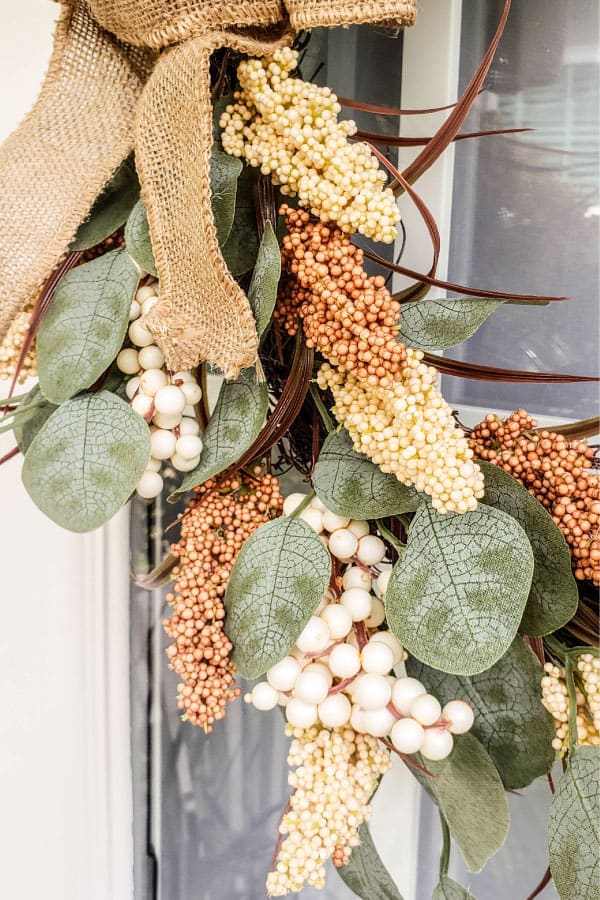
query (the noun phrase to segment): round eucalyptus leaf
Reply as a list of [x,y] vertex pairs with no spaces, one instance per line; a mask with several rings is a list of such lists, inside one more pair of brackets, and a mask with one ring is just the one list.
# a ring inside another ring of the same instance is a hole
[[41,324],[37,339],[36,350],[40,389],[46,398],[57,405],[93,385],[112,363],[121,349],[128,328],[130,307],[139,281],[138,272],[123,249],[108,253],[74,269],[61,279],[53,301]]
[[150,432],[144,420],[125,402],[110,392],[83,395],[62,404],[50,417],[33,439],[26,453],[22,474],[24,485],[35,503],[48,517],[66,529],[76,532],[88,532],[104,524],[125,504],[140,478],[150,458]]
[[425,299],[417,302],[403,304],[401,310],[399,339],[411,347],[429,352],[440,351],[460,344],[474,334],[477,330],[502,302],[497,299],[473,298],[452,298],[436,300]]
[[600,842],[600,752],[598,747],[581,746],[570,756],[567,770],[560,781],[552,801],[548,830],[550,869],[561,900],[598,900],[600,879],[600,856],[598,849]]
[[411,523],[406,548],[393,568],[386,596],[386,613],[389,626],[409,652],[431,667],[455,674],[472,675],[489,668],[507,651],[517,632],[529,592],[533,570],[533,554],[526,535],[520,525],[508,514],[480,503],[473,512],[438,514],[427,501],[419,507]]
[[423,773],[411,766],[410,770],[436,803],[447,822],[451,836],[459,848],[469,871],[479,873],[490,857],[501,848],[508,834],[509,822],[509,811],[505,791],[499,775],[491,759],[479,741],[472,734],[463,734],[455,737],[454,747],[450,755],[442,761],[436,762],[417,757],[420,763],[430,774]]
[[123,225],[139,197],[140,187],[135,168],[133,154],[124,160],[109,180],[96,200],[88,216],[80,226],[70,247],[71,251],[82,251],[95,246],[103,241]]
[[485,496],[483,502],[512,516],[522,527],[528,536],[534,556],[534,570],[530,592],[520,626],[520,631],[528,635],[539,636],[554,632],[568,622],[576,612],[578,603],[578,588],[572,572],[569,548],[561,531],[541,504],[513,477],[498,467],[484,461],[478,461],[485,477]]
[[244,678],[255,678],[263,674],[291,650],[309,619],[323,599],[328,586],[331,573],[331,558],[319,537],[304,520],[281,517],[261,526],[244,544],[237,558],[228,583],[225,599],[226,613],[226,631],[234,647],[233,660]]
[[329,434],[324,442],[312,475],[313,486],[320,500],[332,511],[339,515],[356,519],[375,519],[415,511],[423,498],[414,488],[402,484],[394,475],[384,473],[367,457],[355,451],[348,431],[341,430]]

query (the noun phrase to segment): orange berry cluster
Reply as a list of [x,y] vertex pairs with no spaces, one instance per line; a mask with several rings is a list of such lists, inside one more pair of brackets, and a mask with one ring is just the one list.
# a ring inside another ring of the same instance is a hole
[[518,480],[546,507],[561,530],[570,548],[575,578],[590,581],[600,586],[600,473],[592,470],[595,451],[584,442],[578,440],[571,442],[561,434],[546,430],[536,432],[537,421],[521,408],[503,421],[490,413],[471,433],[470,446],[478,457],[499,466]]
[[279,210],[286,218],[287,234],[283,239],[282,264],[287,275],[282,284],[275,315],[290,334],[295,334],[301,319],[307,345],[317,350],[342,371],[351,372],[372,386],[390,387],[406,363],[406,349],[398,339],[396,331],[401,305],[391,297],[382,276],[368,276],[363,267],[363,251],[351,244],[347,235],[334,225],[311,221],[309,213],[303,210],[295,210],[285,205]]
[[243,542],[259,527],[282,512],[282,500],[277,479],[256,467],[252,474],[233,474],[218,480],[210,480],[197,488],[182,519],[181,539],[170,550],[179,560],[174,570],[175,590],[166,596],[173,609],[172,618],[163,620],[164,631],[175,641],[167,649],[169,664],[183,680],[178,686],[178,706],[185,711],[182,718],[211,732],[214,721],[224,718],[226,704],[241,693],[234,685],[235,668],[230,658],[232,646],[224,631],[225,611],[223,601],[228,579]]

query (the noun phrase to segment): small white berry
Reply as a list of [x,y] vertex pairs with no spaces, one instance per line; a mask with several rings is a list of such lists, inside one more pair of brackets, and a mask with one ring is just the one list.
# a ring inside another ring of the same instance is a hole
[[145,499],[153,499],[160,495],[163,487],[163,480],[161,475],[148,469],[146,469],[136,487],[136,490],[139,496]]
[[389,734],[396,721],[395,717],[386,706],[371,710],[364,710],[362,721],[366,732],[371,734],[376,737],[382,738]]
[[260,682],[254,686],[251,696],[252,703],[257,710],[267,711],[274,708],[278,703],[278,693],[271,685],[266,682]]
[[356,701],[362,709],[367,710],[376,709],[386,706],[391,698],[391,686],[384,676],[376,674],[362,674],[357,680],[354,695]]
[[301,668],[297,660],[288,655],[273,666],[267,671],[266,676],[269,683],[277,690],[283,692],[291,691],[301,671]]
[[177,453],[174,453],[170,459],[171,463],[176,470],[180,472],[189,472],[194,470],[197,466],[200,460],[199,456],[188,459],[183,457]]
[[296,645],[298,649],[304,653],[318,653],[326,649],[331,644],[331,636],[327,624],[320,618],[316,616],[312,616],[305,627],[297,640]]
[[129,318],[130,321],[133,321],[138,318],[141,314],[141,308],[139,303],[137,300],[133,300],[130,307]]
[[389,631],[379,631],[372,635],[370,641],[380,641],[390,647],[394,656],[394,666],[398,665],[405,657],[404,651],[398,639]]
[[164,355],[158,346],[150,345],[142,348],[139,352],[139,361],[142,368],[147,370],[152,369],[162,369],[164,362]]
[[176,446],[176,453],[184,459],[192,459],[200,456],[203,448],[203,443],[200,437],[197,435],[187,434],[189,435],[183,435],[177,439]]
[[336,728],[345,725],[350,719],[352,709],[351,704],[347,697],[342,693],[337,693],[326,698],[318,707],[318,716],[322,724],[327,728]]
[[181,386],[181,390],[183,391],[187,405],[194,406],[202,399],[202,391],[199,385],[194,382],[184,382]]
[[319,704],[323,702],[327,696],[332,680],[331,672],[323,664],[310,664],[299,674],[296,680],[293,691],[295,696],[307,703],[312,704]]
[[147,315],[155,305],[158,299],[157,295],[154,295],[144,300],[141,305],[141,315]]
[[372,606],[370,616],[364,621],[368,628],[376,628],[384,622],[385,618],[385,607],[381,600],[377,596],[371,595]]
[[138,351],[132,348],[127,348],[120,351],[116,359],[116,364],[119,370],[125,374],[135,375],[139,372],[140,368]]
[[384,559],[386,551],[385,544],[381,539],[374,535],[369,534],[361,538],[358,543],[358,548],[356,552],[356,556],[363,564],[371,566],[377,565]]
[[313,508],[309,505],[296,517],[304,521],[318,534],[323,530],[323,519],[322,514],[320,511]]
[[393,665],[393,652],[387,645],[381,642],[375,642],[369,641],[361,652],[361,659],[362,667],[365,672],[384,675],[391,671]]
[[146,468],[146,472],[147,471],[159,472],[162,465],[162,461],[154,458],[151,458]]
[[180,436],[189,435],[199,435],[200,431],[200,426],[196,419],[194,418],[184,416],[179,426]]
[[393,566],[384,564],[380,566],[380,573],[375,581],[374,586],[375,591],[380,597],[385,598]]
[[352,533],[359,539],[368,534],[369,534],[369,522],[365,520],[351,520],[348,525],[348,530]]
[[298,698],[293,697],[285,707],[287,721],[296,728],[306,729],[313,725],[317,720],[318,714],[316,705],[306,703]]
[[140,391],[132,398],[130,406],[133,410],[141,416],[145,418],[149,417],[152,413],[154,407],[153,398]]
[[360,669],[360,657],[358,649],[347,642],[334,647],[329,655],[328,664],[333,675],[341,679],[350,678],[357,674]]
[[132,400],[139,388],[140,384],[140,378],[136,376],[129,379],[126,384],[125,389],[126,394],[129,400]]
[[474,713],[472,707],[464,701],[460,700],[453,700],[446,704],[441,711],[442,718],[450,723],[449,729],[452,734],[461,734],[469,731],[473,724],[474,720]]
[[371,591],[372,579],[368,571],[358,566],[349,566],[344,572],[342,580],[342,585],[345,590],[355,587],[361,588],[367,591]]
[[162,388],[168,384],[168,379],[166,373],[161,369],[156,368],[143,371],[140,377],[140,388],[142,391],[150,396],[154,396],[158,390]]
[[368,618],[371,613],[372,607],[372,598],[370,593],[360,588],[350,588],[342,593],[340,603],[348,610],[354,622],[363,621]]
[[419,696],[427,693],[424,685],[416,679],[409,677],[401,677],[396,680],[392,690],[392,701],[398,712],[406,716],[410,715],[410,711],[413,701]]
[[139,347],[146,347],[152,345],[154,342],[154,338],[148,329],[143,326],[139,320],[135,320],[131,324],[128,331],[129,338],[133,344]]
[[320,617],[327,623],[332,639],[337,640],[346,637],[352,628],[352,617],[346,608],[338,603],[328,603],[320,613]]
[[429,728],[425,730],[425,736],[423,744],[420,751],[424,758],[434,761],[438,761],[447,757],[451,752],[453,748],[453,739],[451,734],[446,730],[442,728]]
[[350,519],[339,516],[327,509],[323,513],[323,526],[326,531],[331,532],[344,528],[349,524]]
[[423,745],[425,738],[425,731],[421,725],[412,718],[405,718],[397,721],[393,726],[391,730],[391,740],[394,746],[400,753],[411,754],[418,752]]
[[155,406],[157,412],[163,414],[171,415],[182,414],[186,404],[183,392],[180,388],[174,385],[167,385],[159,389],[156,393],[154,398]]
[[439,720],[441,713],[441,705],[437,699],[432,695],[426,693],[416,697],[411,704],[410,709],[410,716],[424,726],[430,726]]
[[329,540],[329,549],[332,555],[341,560],[349,559],[354,556],[357,549],[358,543],[357,538],[351,532],[346,529],[338,529],[331,534]]
[[306,498],[307,495],[299,493],[293,493],[286,497],[283,502],[283,516],[290,516],[296,509]]
[[156,428],[151,433],[151,453],[154,458],[158,460],[165,460],[170,458],[175,451],[176,441],[176,435],[170,430]]

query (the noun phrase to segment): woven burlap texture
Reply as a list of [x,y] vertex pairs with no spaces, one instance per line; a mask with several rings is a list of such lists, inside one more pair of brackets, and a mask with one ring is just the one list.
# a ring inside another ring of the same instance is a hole
[[209,62],[213,50],[224,45],[256,57],[269,54],[292,39],[296,29],[357,23],[412,24],[416,0],[238,0],[175,0],[67,0],[57,27],[53,57],[38,100],[31,113],[0,150],[0,341],[17,313],[32,299],[65,252],[105,182],[134,146],[161,288],[160,301],[145,319],[172,370],[189,368],[205,360],[219,367],[229,379],[257,360],[258,340],[248,300],[229,273],[218,247],[210,202],[209,174],[212,128]]

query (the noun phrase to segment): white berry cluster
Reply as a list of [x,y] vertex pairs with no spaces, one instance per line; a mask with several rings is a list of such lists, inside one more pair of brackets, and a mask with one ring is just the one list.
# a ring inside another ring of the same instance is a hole
[[[384,562],[387,547],[379,537],[369,533],[369,522],[348,519],[335,515],[316,498],[298,515],[322,535],[340,572],[335,585],[329,588],[325,598],[300,635],[293,650],[266,672],[266,680],[257,684],[245,699],[259,709],[266,710],[282,705],[290,726],[307,729],[319,724],[326,728],[342,728],[348,725],[356,732],[390,740],[398,753],[411,754],[420,751],[426,759],[437,760],[445,758],[453,748],[452,734],[468,731],[473,722],[473,712],[468,704],[459,700],[450,701],[444,708],[417,679],[397,675],[392,671],[407,658],[397,638],[389,631],[381,629],[385,622],[385,598],[391,570],[390,564]],[[284,501],[283,513],[289,515],[305,498],[303,494],[293,494]]]
[[440,513],[450,512],[464,513],[475,509],[484,492],[484,480],[463,432],[456,424],[450,408],[439,391],[437,371],[423,362],[423,352],[407,348],[407,361],[397,380],[390,389],[372,385],[350,373],[344,373],[327,363],[323,364],[317,376],[319,387],[331,390],[335,403],[331,410],[351,435],[355,450],[368,456],[384,472],[394,474],[399,481],[429,495],[433,506]]
[[126,393],[131,405],[148,423],[151,429],[151,459],[136,488],[138,495],[149,500],[162,493],[163,479],[160,473],[162,462],[169,460],[174,469],[183,472],[192,471],[198,464],[203,445],[193,407],[202,398],[202,391],[191,372],[167,373],[163,353],[153,342],[152,334],[139,321],[140,316],[147,314],[158,299],[158,287],[157,282],[139,287],[131,306],[128,339],[133,346],[122,349],[115,360],[119,370],[130,377],[126,385]]
[[336,865],[343,865],[349,858],[352,848],[359,843],[358,828],[370,815],[369,800],[380,777],[390,768],[390,753],[369,735],[362,735],[347,727],[329,729],[314,727],[303,729],[288,726],[286,732],[293,738],[287,763],[297,769],[287,777],[293,790],[288,809],[283,815],[279,828],[280,834],[285,836],[278,850],[273,871],[267,876],[267,892],[272,897],[300,891],[305,883],[321,890],[325,883],[325,862],[332,857]]
[[[600,746],[600,660],[589,653],[579,657],[577,669],[581,676],[583,691],[576,687],[576,720],[578,744]],[[563,668],[548,662],[544,666],[545,674],[542,679],[542,703],[554,718],[556,736],[552,743],[554,749],[563,753],[567,750],[569,743],[569,697]]]
[[384,187],[386,177],[368,146],[360,142],[350,143],[347,138],[357,130],[354,121],[337,121],[341,108],[332,90],[289,76],[298,63],[298,54],[288,47],[275,52],[271,58],[242,61],[238,67],[238,78],[242,89],[234,94],[235,103],[228,105],[220,120],[223,147],[227,153],[241,158],[280,185],[283,195],[298,196],[301,205],[322,221],[334,221],[346,234],[358,231],[375,240],[390,243],[396,236],[395,226],[400,217],[392,190]]

